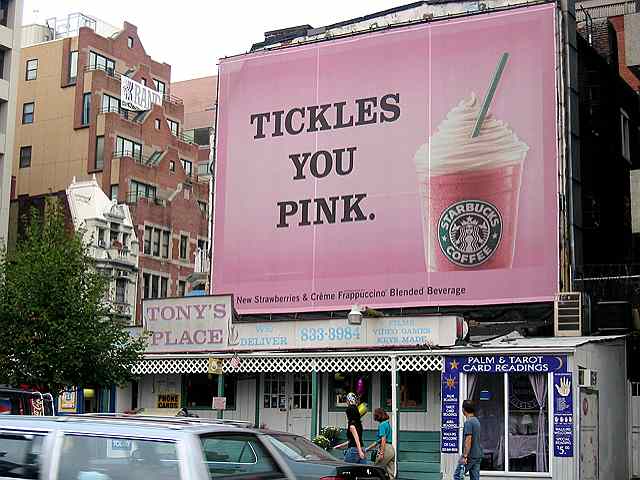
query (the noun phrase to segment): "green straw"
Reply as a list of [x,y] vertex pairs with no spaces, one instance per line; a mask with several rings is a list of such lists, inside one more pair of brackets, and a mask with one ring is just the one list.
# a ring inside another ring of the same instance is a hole
[[486,93],[481,108],[470,138],[474,138],[478,136],[484,120],[488,112],[491,103],[496,91],[499,82],[509,57],[509,54],[505,52],[501,56],[493,76],[489,87]]

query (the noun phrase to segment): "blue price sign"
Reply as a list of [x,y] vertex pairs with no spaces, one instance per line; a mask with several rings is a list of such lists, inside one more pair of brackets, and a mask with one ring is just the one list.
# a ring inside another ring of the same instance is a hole
[[573,396],[572,373],[555,373],[553,382],[554,408],[553,422],[554,426],[554,456],[559,457],[573,457],[574,445]]
[[460,419],[459,409],[460,389],[459,383],[460,379],[459,368],[459,361],[455,358],[451,357],[445,359],[445,368],[442,376],[441,397],[442,401],[441,406],[441,452],[446,453],[459,453],[458,438],[458,430]]

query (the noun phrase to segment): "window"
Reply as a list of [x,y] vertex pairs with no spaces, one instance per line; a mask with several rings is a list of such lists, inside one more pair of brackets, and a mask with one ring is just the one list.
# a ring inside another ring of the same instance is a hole
[[621,149],[622,155],[624,159],[630,162],[631,161],[630,142],[630,131],[629,118],[625,111],[621,109],[620,111],[621,125],[621,143],[622,141]]
[[[482,425],[481,441],[485,454],[480,469],[490,471],[523,472],[549,472],[549,420],[548,413],[549,395],[547,374],[480,374],[467,376],[468,396],[477,406],[477,415]],[[508,450],[505,456],[505,447],[508,443]]]
[[77,79],[78,59],[78,51],[71,51],[69,55],[69,66],[68,77],[69,83],[75,83]]
[[296,409],[311,409],[311,400],[312,396],[311,389],[311,374],[307,373],[293,373],[293,394],[291,398],[292,403],[291,408]]
[[144,86],[148,85],[147,84],[147,82],[145,78],[141,78],[140,81],[140,83]]
[[130,189],[127,198],[127,202],[131,202],[135,203],[141,198],[146,198],[154,201],[157,197],[157,190],[155,186],[150,185],[134,180],[130,180]]
[[32,146],[24,146],[20,148],[20,152],[19,167],[21,168],[25,168],[30,167],[31,163],[32,155]]
[[170,235],[170,231],[163,231],[162,234],[162,243],[161,254],[162,258],[169,258]]
[[153,236],[152,251],[152,255],[158,257],[160,256],[160,243],[161,231],[158,229],[154,229]]
[[154,165],[158,163],[164,152],[162,151],[154,151],[150,157],[149,156],[148,164],[150,165]]
[[155,128],[156,130],[160,130],[161,124],[161,120],[156,118],[154,124],[155,122]]
[[112,247],[113,245],[119,241],[119,233],[117,229],[115,230],[110,230],[110,243]]
[[200,251],[207,252],[208,250],[208,241],[200,239],[198,239],[197,246],[198,244],[198,248]]
[[34,102],[31,102],[23,104],[22,123],[25,124],[32,124],[34,120]]
[[[427,405],[427,374],[420,372],[399,372],[399,384],[398,401],[400,410],[405,411],[416,411],[414,410],[426,411]],[[390,373],[386,373],[381,376],[381,385],[383,404],[381,406],[390,412],[392,405],[391,377]]]
[[[95,170],[102,170],[104,165],[104,136],[96,136],[95,160]],[[113,198],[113,186],[112,188],[112,200]]]
[[[145,273],[143,275],[143,299],[149,299],[162,298],[166,297],[166,290],[168,286],[168,278],[153,274]],[[158,296],[160,295],[164,295],[164,297]]]
[[121,103],[119,98],[110,95],[103,92],[102,97],[102,103],[101,110],[103,113],[110,112],[114,112],[118,113],[121,109]]
[[151,255],[151,239],[153,232],[153,228],[151,227],[145,227],[144,238],[144,244],[143,253],[147,255]]
[[83,94],[83,102],[82,117],[81,121],[82,125],[88,125],[90,121],[90,113],[91,97],[91,93],[89,92]]
[[36,59],[30,59],[32,60],[27,60],[26,65],[26,72],[25,77],[26,81],[36,80],[37,78],[38,60]]
[[194,129],[193,137],[194,141],[197,145],[206,146],[210,145],[210,129],[206,127],[204,128],[198,128]]
[[116,281],[116,295],[115,299],[116,303],[120,303],[121,304],[126,303],[126,295],[127,279],[123,278],[117,278]]
[[153,79],[153,81],[156,91],[158,91],[164,98],[166,88],[165,83],[159,80],[155,79]]
[[119,189],[119,185],[115,184],[116,185],[111,185],[111,188],[110,197],[112,200],[116,200],[118,199]]
[[188,241],[188,237],[184,235],[180,235],[180,244],[179,249],[180,259],[187,259]]
[[130,234],[126,233],[123,233],[122,240],[122,244],[124,249],[128,249],[129,248],[129,244]]
[[263,383],[263,408],[271,408],[286,409],[286,378],[284,374],[276,373],[265,373]]
[[277,465],[269,452],[265,447],[254,435],[243,433],[239,434],[207,434],[201,436],[202,451],[205,459],[210,479],[240,479],[263,480],[277,478],[283,478],[284,474]]
[[5,432],[0,435],[0,451],[2,455],[0,463],[0,478],[36,479],[40,478],[41,461],[41,456],[44,439],[44,435],[39,435],[28,433],[11,433]]
[[207,213],[207,203],[202,201],[197,201],[198,205],[202,213],[206,215]]
[[115,74],[115,62],[112,60],[96,52],[90,51],[89,56],[89,69],[97,69],[105,71],[108,74],[112,76]]
[[186,175],[190,177],[192,176],[192,164],[191,160],[181,159],[181,163]]
[[127,45],[129,49],[133,48],[134,42],[134,38],[129,36],[127,40]]
[[95,478],[107,478],[111,479],[132,478],[180,479],[179,464],[175,442],[124,438],[113,436],[87,436],[71,434],[64,437],[57,478],[62,479]]
[[158,298],[159,292],[159,283],[160,277],[157,275],[151,275],[151,298]]
[[144,243],[144,254],[158,257],[167,258],[169,257],[169,252],[170,232],[156,227],[146,226],[145,228]]
[[106,232],[104,228],[98,227],[97,231],[98,233],[97,237],[98,241],[98,245],[103,247],[106,246],[105,241],[105,234]]
[[184,297],[186,290],[186,282],[181,280],[179,280],[178,283],[178,287],[177,296],[180,297]]
[[175,162],[176,161],[172,160],[169,163],[169,169],[171,172],[175,172]]
[[174,136],[178,136],[179,132],[179,123],[170,119],[167,119],[167,123],[171,132]]
[[371,405],[371,375],[367,373],[336,373],[329,376],[329,406],[330,410],[342,410],[347,407],[346,398],[347,394],[351,392],[357,393],[360,388],[361,392],[361,400]]
[[296,462],[330,461],[331,463],[335,462],[335,458],[326,451],[319,448],[308,440],[302,437],[286,434],[279,434],[270,434],[267,438],[270,443],[281,453]]
[[[213,396],[217,396],[218,388],[218,375],[200,374],[188,374],[182,375],[183,381],[183,391],[185,395],[186,408],[200,408],[211,409]],[[235,375],[224,375],[224,395],[226,398],[226,410],[235,410],[236,406],[236,376]],[[196,343],[200,339],[193,339]]]
[[141,161],[142,159],[142,145],[134,141],[118,136],[116,139],[116,152],[115,156],[128,156],[134,159]]

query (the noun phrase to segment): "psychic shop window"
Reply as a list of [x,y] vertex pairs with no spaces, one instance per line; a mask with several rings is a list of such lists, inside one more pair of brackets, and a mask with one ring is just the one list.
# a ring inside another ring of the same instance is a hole
[[[399,379],[398,406],[401,411],[427,411],[427,374],[423,372],[398,372]],[[389,412],[392,408],[391,374],[386,372],[381,375],[381,388],[382,408]]]
[[[188,409],[212,409],[213,397],[218,396],[218,375],[212,374],[186,374],[182,376],[182,386],[184,402],[184,406]],[[226,410],[235,410],[236,404],[237,376],[233,375],[224,375],[224,395],[226,398]]]
[[[479,374],[467,376],[467,396],[476,404],[476,413],[481,425],[480,443],[485,451],[480,470],[489,471],[520,472],[535,472],[540,473],[549,472],[549,422],[548,409],[550,393],[548,389],[548,374]],[[504,451],[508,444],[508,452]],[[505,456],[509,460],[505,464]]]
[[346,398],[347,394],[351,392],[358,394],[361,402],[366,402],[370,407],[371,403],[371,374],[367,373],[344,373],[338,372],[329,376],[329,411],[343,411],[347,408]]

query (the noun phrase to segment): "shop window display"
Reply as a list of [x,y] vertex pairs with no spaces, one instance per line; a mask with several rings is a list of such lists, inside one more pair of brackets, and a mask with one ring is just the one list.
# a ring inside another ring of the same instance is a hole
[[347,407],[346,397],[348,393],[352,392],[357,394],[361,402],[371,404],[371,374],[367,373],[343,373],[339,372],[329,376],[330,409],[335,410],[341,410]]

